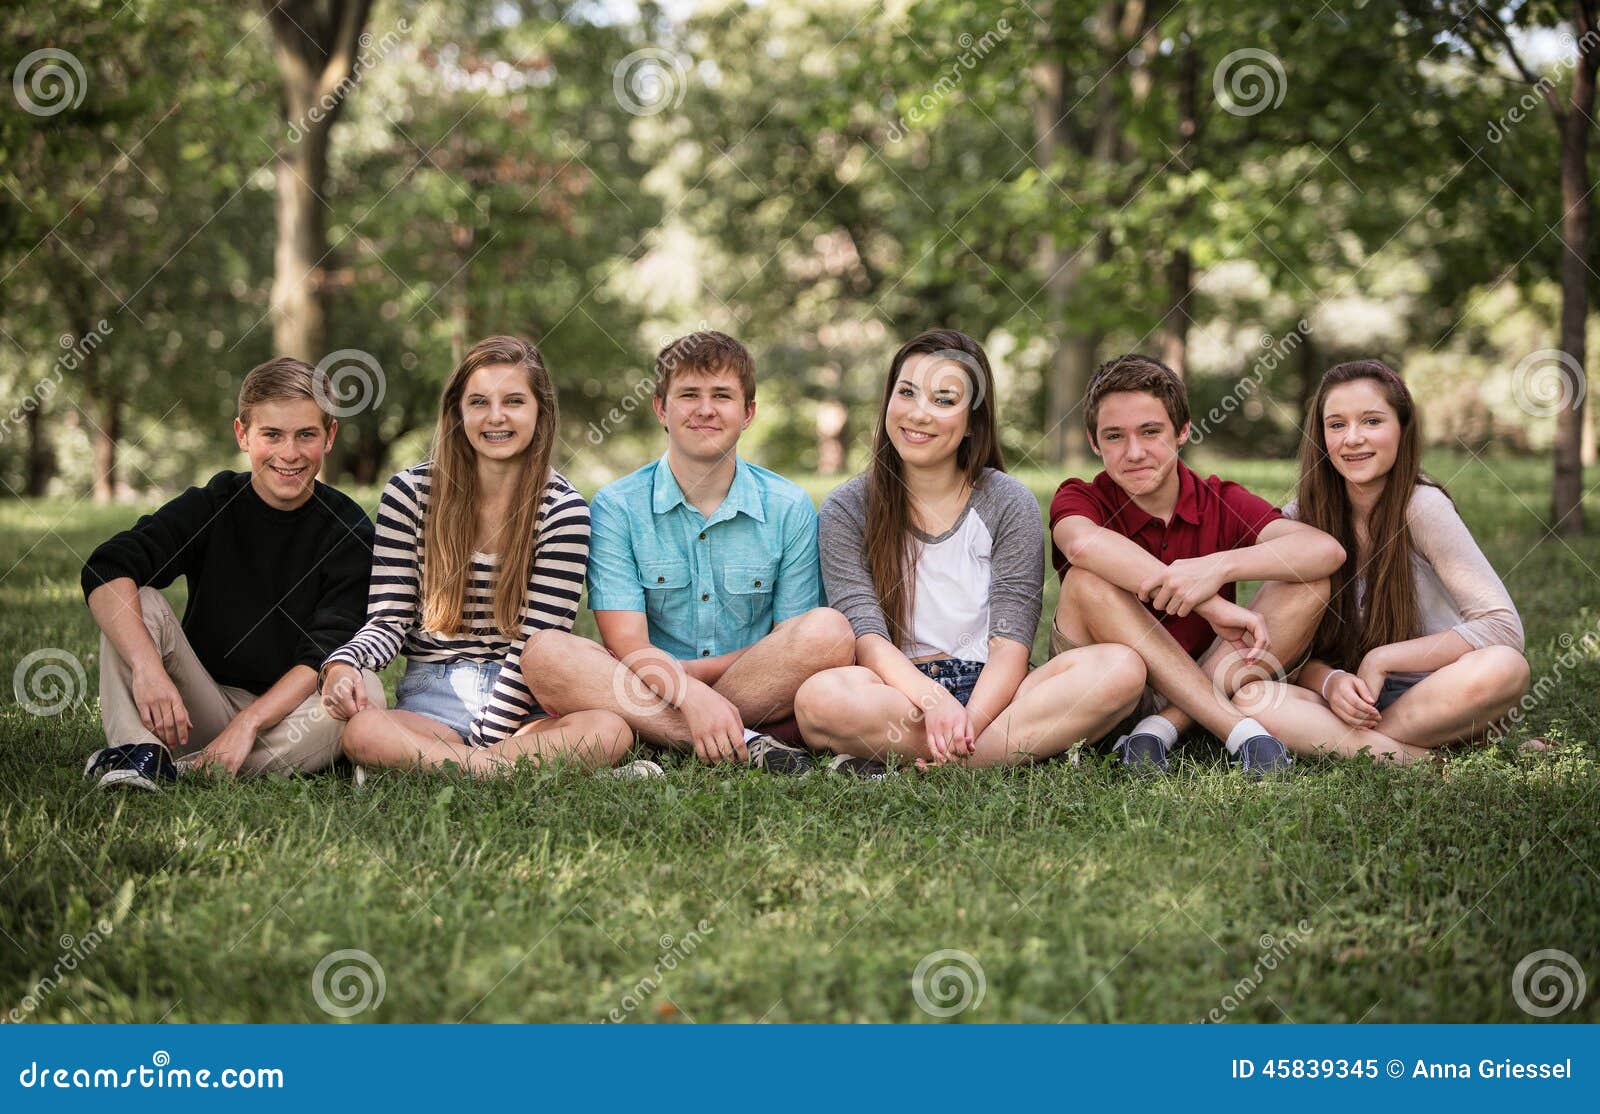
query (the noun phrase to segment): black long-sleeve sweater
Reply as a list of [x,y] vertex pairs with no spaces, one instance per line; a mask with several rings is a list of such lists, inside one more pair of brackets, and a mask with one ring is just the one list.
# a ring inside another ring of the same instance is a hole
[[326,656],[353,636],[364,622],[374,535],[373,525],[359,505],[336,489],[316,481],[310,500],[290,512],[267,505],[251,486],[249,473],[222,471],[202,487],[191,488],[93,550],[80,579],[85,596],[110,580],[127,577],[141,587],[164,588],[180,576],[187,578],[188,602],[181,625],[198,658],[216,682],[261,694],[298,663],[317,670]]

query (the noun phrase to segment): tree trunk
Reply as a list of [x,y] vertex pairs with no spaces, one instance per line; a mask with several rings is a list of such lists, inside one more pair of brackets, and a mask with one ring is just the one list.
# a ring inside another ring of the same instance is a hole
[[271,306],[276,353],[315,363],[324,355],[325,309],[323,303],[324,260],[328,250],[323,195],[325,189],[330,131],[351,88],[361,34],[367,19],[371,0],[261,0],[275,37],[278,68],[282,83],[288,140],[279,148],[276,175],[276,211],[277,233]]
[[321,194],[326,181],[327,130],[318,128],[305,134],[299,143],[280,153],[276,178],[277,235],[271,304],[275,353],[315,363],[324,355],[323,263],[326,252],[326,228]]
[[27,440],[23,494],[29,497],[40,497],[44,495],[55,472],[55,458],[42,417],[42,403],[26,411],[25,424]]
[[[1562,251],[1560,270],[1561,298],[1560,348],[1571,358],[1560,363],[1561,399],[1570,401],[1557,412],[1552,498],[1553,529],[1568,536],[1581,533],[1584,527],[1582,449],[1586,385],[1587,262],[1590,230],[1589,175],[1586,163],[1595,93],[1596,49],[1586,36],[1579,41],[1580,60],[1574,70],[1570,104],[1560,119],[1561,137]],[[1583,3],[1576,3],[1576,27],[1590,28]]]
[[108,390],[91,400],[96,403],[97,413],[91,433],[93,452],[93,498],[96,503],[109,503],[115,499],[117,491],[117,459],[122,419],[122,404],[114,390]]
[[1181,377],[1186,377],[1187,341],[1189,330],[1193,292],[1193,271],[1191,255],[1187,247],[1178,247],[1171,253],[1165,270],[1169,296],[1168,307],[1159,331],[1161,360]]
[[[1297,420],[1304,423],[1303,429],[1309,430],[1320,428],[1320,418],[1313,419],[1308,410],[1320,382],[1321,374],[1315,336],[1311,331],[1300,332],[1298,322],[1292,331],[1300,334],[1297,385]],[[1303,315],[1296,321],[1308,321],[1308,317]]]
[[[1178,242],[1171,250],[1166,267],[1168,305],[1160,326],[1160,348],[1162,361],[1181,377],[1187,377],[1187,342],[1192,315],[1193,291],[1193,262],[1187,239],[1187,225],[1193,208],[1192,195],[1186,192],[1175,207],[1172,223]],[[1180,47],[1177,70],[1176,95],[1179,116],[1177,134],[1181,174],[1191,174],[1197,164],[1200,117],[1198,52],[1190,39]]]

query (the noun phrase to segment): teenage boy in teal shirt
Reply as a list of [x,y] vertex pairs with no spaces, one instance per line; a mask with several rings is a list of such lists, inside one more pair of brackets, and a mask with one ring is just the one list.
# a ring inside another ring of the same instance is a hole
[[854,638],[845,618],[822,604],[816,512],[807,494],[794,483],[737,457],[737,441],[755,415],[755,365],[742,343],[717,331],[682,336],[657,357],[653,408],[668,437],[663,457],[601,489],[592,502],[588,596],[605,648],[567,633],[540,632],[523,653],[535,658],[539,704],[557,715],[565,708],[603,708],[618,713],[647,741],[692,749],[702,761],[750,763],[776,772],[803,773],[813,762],[790,722],[796,689],[815,672],[852,663]]

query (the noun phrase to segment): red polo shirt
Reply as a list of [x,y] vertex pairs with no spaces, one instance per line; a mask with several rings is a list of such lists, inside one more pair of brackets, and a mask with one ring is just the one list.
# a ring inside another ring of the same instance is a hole
[[[1104,470],[1089,482],[1072,477],[1061,484],[1050,504],[1050,529],[1067,517],[1082,516],[1133,541],[1165,564],[1256,544],[1261,529],[1284,516],[1276,507],[1240,485],[1211,476],[1203,479],[1179,460],[1179,495],[1170,523],[1143,512]],[[1216,638],[1210,626],[1198,613],[1180,617],[1154,612],[1170,635],[1194,658],[1203,653]],[[1052,557],[1058,575],[1064,577],[1069,563],[1052,540]],[[1231,602],[1235,601],[1235,584],[1225,584],[1220,594]]]

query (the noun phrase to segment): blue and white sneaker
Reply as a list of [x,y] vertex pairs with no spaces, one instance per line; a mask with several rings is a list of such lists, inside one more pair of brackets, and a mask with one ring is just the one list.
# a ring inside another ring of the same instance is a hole
[[96,778],[98,788],[126,787],[158,793],[164,785],[177,781],[178,772],[169,751],[164,745],[144,743],[113,746],[100,749],[89,757],[84,772],[86,778]]
[[1247,740],[1232,757],[1232,761],[1248,776],[1259,779],[1267,775],[1286,771],[1293,765],[1293,759],[1282,742],[1271,735],[1257,735]]
[[841,754],[834,757],[829,763],[827,768],[830,772],[870,780],[883,780],[892,773],[882,761]]
[[1117,755],[1119,765],[1138,772],[1155,772],[1164,773],[1168,771],[1170,750],[1161,738],[1152,733],[1142,732],[1121,737],[1113,747],[1113,753]]

